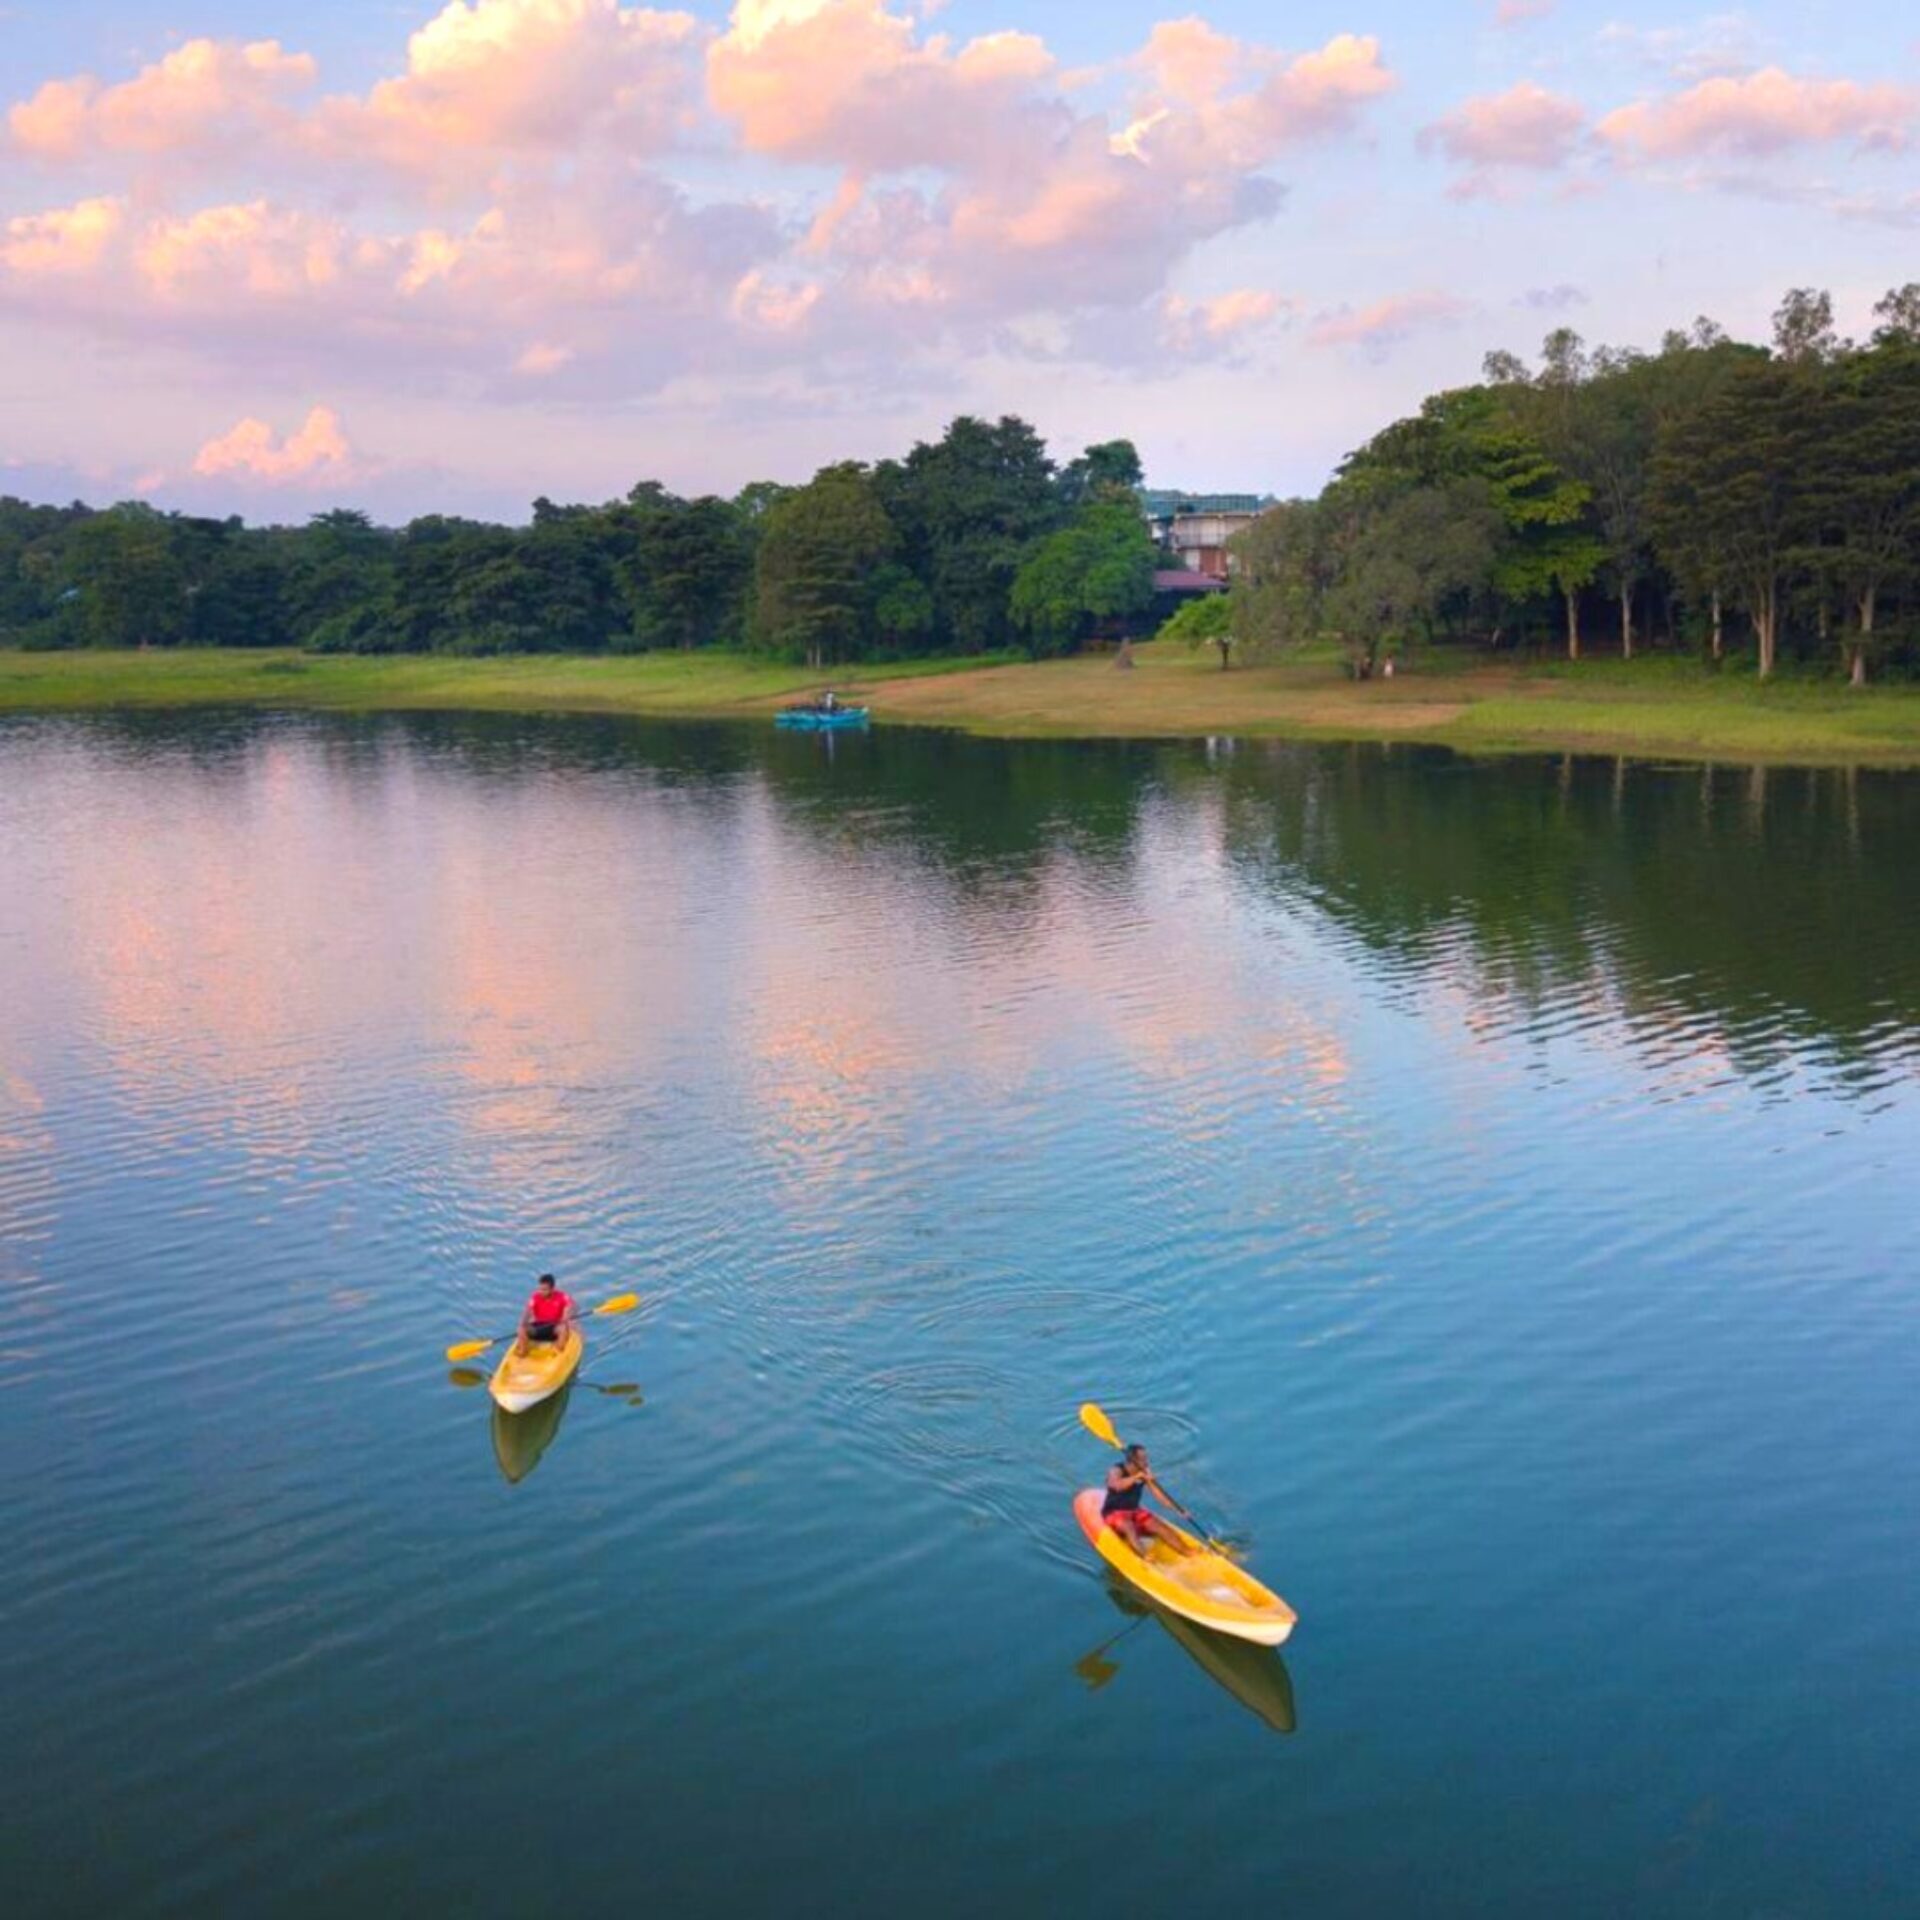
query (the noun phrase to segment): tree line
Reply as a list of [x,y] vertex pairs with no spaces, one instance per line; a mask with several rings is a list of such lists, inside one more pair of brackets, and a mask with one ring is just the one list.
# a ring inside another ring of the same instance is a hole
[[1795,288],[1779,304],[1770,347],[1737,343],[1708,319],[1666,335],[1656,353],[1588,346],[1567,327],[1548,334],[1536,368],[1503,351],[1487,355],[1481,383],[1434,396],[1350,455],[1318,498],[1282,502],[1238,537],[1231,607],[1197,605],[1180,616],[1179,631],[1249,656],[1329,637],[1350,647],[1357,669],[1417,642],[1553,648],[1574,659],[1599,647],[1629,659],[1648,647],[1694,650],[1717,663],[1737,648],[1767,677],[1785,660],[1841,664],[1858,685],[1874,659],[1910,672],[1920,665],[1920,283],[1882,298],[1867,342],[1840,339],[1827,293]]
[[1059,465],[1027,422],[964,417],[899,460],[831,465],[799,488],[756,482],[732,497],[684,498],[651,481],[602,506],[537,502],[525,527],[431,514],[390,529],[353,510],[322,511],[301,526],[256,526],[125,503],[107,509],[39,507],[0,497],[0,643],[33,646],[284,646],[362,653],[622,652],[738,645],[814,664],[1025,648],[1036,655],[1059,652],[1138,617],[1151,601],[1155,550],[1134,500],[1142,469],[1132,444],[1116,439]]
[[[1867,342],[1841,340],[1826,293],[1796,288],[1781,301],[1768,347],[1739,343],[1706,319],[1665,336],[1657,352],[1587,346],[1571,328],[1550,332],[1534,368],[1507,352],[1488,354],[1480,383],[1438,394],[1351,453],[1319,497],[1281,502],[1236,538],[1232,595],[1195,599],[1170,630],[1248,657],[1331,640],[1362,668],[1418,643],[1635,655],[1648,648],[1750,657],[1763,677],[1785,662],[1920,671],[1920,283],[1880,300]],[[738,646],[815,664],[1022,648],[1037,657],[1149,626],[1157,556],[1136,499],[1142,467],[1129,440],[1109,440],[1060,465],[1024,420],[961,418],[899,459],[830,465],[801,487],[756,482],[731,498],[684,498],[651,481],[599,506],[537,501],[524,527],[430,514],[393,529],[340,509],[293,528],[161,512],[147,505],[48,508],[0,498],[0,644],[282,646],[353,652],[590,652]]]

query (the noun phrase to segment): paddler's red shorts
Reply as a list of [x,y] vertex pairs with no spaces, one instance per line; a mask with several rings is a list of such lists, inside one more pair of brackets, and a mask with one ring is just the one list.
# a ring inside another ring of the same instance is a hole
[[1125,1522],[1130,1518],[1143,1533],[1157,1530],[1154,1515],[1138,1509],[1122,1509],[1104,1514],[1103,1518],[1107,1526],[1116,1531],[1125,1531]]

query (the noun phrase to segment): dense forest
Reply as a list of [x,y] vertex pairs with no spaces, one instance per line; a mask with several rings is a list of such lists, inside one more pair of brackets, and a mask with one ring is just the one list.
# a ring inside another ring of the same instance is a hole
[[1191,607],[1180,622],[1189,635],[1252,654],[1334,634],[1368,666],[1383,648],[1453,640],[1491,648],[1556,644],[1572,658],[1600,647],[1630,659],[1646,648],[1693,649],[1715,662],[1740,649],[1766,677],[1785,659],[1846,670],[1858,684],[1874,656],[1912,672],[1920,655],[1920,284],[1908,284],[1877,303],[1873,339],[1861,346],[1838,338],[1827,294],[1794,289],[1776,311],[1771,348],[1736,344],[1709,320],[1666,336],[1657,353],[1587,347],[1571,329],[1549,333],[1536,371],[1505,351],[1487,355],[1482,384],[1440,394],[1353,453],[1319,499],[1280,504],[1240,537],[1233,607]]
[[[1351,455],[1319,498],[1280,503],[1237,537],[1233,594],[1191,604],[1174,630],[1246,658],[1333,641],[1362,667],[1418,644],[1634,655],[1651,648],[1849,673],[1920,671],[1920,283],[1880,300],[1870,341],[1839,339],[1827,295],[1798,288],[1779,306],[1769,347],[1738,343],[1704,319],[1651,352],[1588,347],[1568,328],[1547,336],[1537,369],[1504,352],[1488,355],[1481,384],[1438,394]],[[1023,648],[1039,657],[1151,624],[1156,554],[1134,496],[1143,475],[1132,443],[1114,439],[1059,465],[1025,421],[963,418],[896,461],[834,464],[799,488],[756,482],[732,498],[683,498],[652,481],[603,506],[536,504],[524,528],[432,515],[389,530],[348,509],[321,513],[297,528],[161,512],[147,505],[50,508],[0,498],[0,644],[284,646],[351,652],[596,652],[734,645],[816,663]]]
[[1141,615],[1151,602],[1155,551],[1133,497],[1142,475],[1133,446],[1116,440],[1057,466],[1026,422],[963,418],[898,461],[830,466],[796,489],[758,482],[731,498],[680,498],[653,481],[604,506],[536,504],[525,528],[433,515],[387,530],[357,511],[329,510],[294,528],[160,512],[145,504],[47,509],[0,498],[0,643],[33,646],[300,646],[321,651],[466,653],[630,651],[737,644],[811,662],[1024,648],[1050,654]]

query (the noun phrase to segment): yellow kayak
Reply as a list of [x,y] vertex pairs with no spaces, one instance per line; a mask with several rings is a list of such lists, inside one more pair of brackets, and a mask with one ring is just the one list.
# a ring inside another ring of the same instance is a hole
[[496,1404],[509,1414],[520,1414],[552,1397],[576,1372],[584,1351],[584,1340],[576,1329],[561,1342],[532,1344],[524,1356],[517,1356],[510,1345],[492,1378],[489,1390]]
[[1153,1534],[1143,1554],[1102,1518],[1103,1492],[1098,1488],[1082,1491],[1074,1500],[1075,1517],[1095,1550],[1118,1573],[1166,1609],[1201,1626],[1264,1646],[1278,1646],[1288,1638],[1298,1618],[1284,1600],[1226,1557],[1156,1515]]

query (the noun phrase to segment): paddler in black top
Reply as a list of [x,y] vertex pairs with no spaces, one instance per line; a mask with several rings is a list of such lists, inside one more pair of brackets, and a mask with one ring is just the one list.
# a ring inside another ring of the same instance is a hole
[[1136,1442],[1127,1447],[1121,1460],[1109,1470],[1101,1515],[1108,1526],[1121,1534],[1136,1551],[1145,1554],[1147,1537],[1160,1530],[1155,1516],[1141,1506],[1143,1497],[1149,1490],[1168,1506],[1174,1504],[1153,1477],[1145,1446]]

